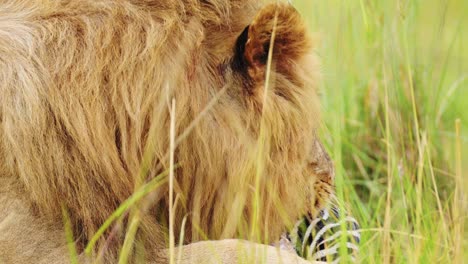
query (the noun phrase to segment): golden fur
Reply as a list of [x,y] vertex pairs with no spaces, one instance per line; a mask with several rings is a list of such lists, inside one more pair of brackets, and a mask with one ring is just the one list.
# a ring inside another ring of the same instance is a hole
[[[256,226],[261,237],[254,240],[266,244],[277,240],[288,225],[305,214],[313,214],[324,205],[332,186],[332,169],[326,154],[314,135],[319,123],[319,105],[317,96],[318,64],[312,52],[313,44],[298,13],[287,4],[261,6],[256,0],[184,0],[180,1],[130,0],[5,0],[0,4],[0,261],[15,263],[65,261],[67,255],[63,245],[62,206],[68,208],[79,252],[108,217],[141,183],[141,175],[145,182],[169,168],[169,148],[170,102],[175,99],[176,150],[175,193],[180,197],[175,216],[176,235],[182,227],[182,219],[187,216],[184,243],[231,238],[252,239],[249,227]],[[167,247],[168,186],[164,185],[150,196],[150,201],[143,213],[138,238],[157,253]],[[269,45],[275,21],[277,22],[269,82],[265,83],[268,64]],[[107,245],[107,258],[112,259],[121,245],[121,238],[115,238],[111,244],[102,239],[100,245]],[[215,99],[209,110],[203,111]]]

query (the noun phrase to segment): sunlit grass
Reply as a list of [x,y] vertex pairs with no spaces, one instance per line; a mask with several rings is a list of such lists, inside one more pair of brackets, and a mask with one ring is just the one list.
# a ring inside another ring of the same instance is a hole
[[466,184],[465,174],[467,167],[466,150],[468,146],[468,63],[467,34],[468,16],[461,10],[468,10],[468,3],[464,1],[340,1],[298,0],[293,2],[308,20],[312,31],[318,31],[321,41],[318,51],[322,58],[324,78],[322,93],[324,124],[322,137],[329,149],[337,169],[337,196],[347,204],[350,211],[360,222],[363,228],[360,261],[366,263],[463,263],[467,261],[467,236],[465,227],[467,211]]

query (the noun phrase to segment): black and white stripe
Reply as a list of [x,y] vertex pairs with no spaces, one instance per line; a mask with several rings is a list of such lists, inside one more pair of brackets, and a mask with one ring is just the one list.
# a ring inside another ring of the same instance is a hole
[[[341,217],[338,209],[334,207],[322,210],[316,218],[312,219],[305,217],[301,220],[297,222],[293,229],[288,233],[286,237],[292,245],[298,255],[307,259],[315,261],[317,263],[339,263],[343,256],[340,256],[340,248],[343,235],[346,235],[346,246],[348,250],[348,260],[354,261],[359,249],[360,236],[358,223],[354,218],[349,216]],[[345,229],[343,233],[342,224]]]

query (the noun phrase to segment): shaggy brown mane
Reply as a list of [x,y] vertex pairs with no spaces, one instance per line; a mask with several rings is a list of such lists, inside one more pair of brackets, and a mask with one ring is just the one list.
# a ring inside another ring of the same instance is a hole
[[[20,201],[25,203],[23,211],[31,212],[38,226],[62,226],[62,204],[68,209],[80,250],[115,209],[132,194],[141,183],[168,169],[170,99],[175,98],[176,136],[185,135],[178,143],[174,161],[180,166],[175,172],[175,192],[180,198],[175,217],[175,229],[179,235],[183,218],[187,216],[184,239],[186,243],[205,239],[242,238],[251,239],[249,227],[258,225],[259,242],[268,243],[275,241],[291,222],[308,213],[314,214],[323,204],[331,190],[331,170],[320,171],[314,156],[321,147],[316,141],[315,132],[319,124],[319,105],[317,96],[318,64],[312,52],[313,44],[299,15],[288,4],[272,5],[261,10],[257,1],[246,0],[166,1],[140,0],[117,1],[103,0],[55,1],[7,0],[0,4],[0,175],[5,187],[1,187],[3,202]],[[168,188],[165,184],[149,197],[148,210],[143,211],[140,238],[148,243],[148,248],[166,249]],[[270,83],[265,85],[266,59],[275,13],[278,17]],[[215,96],[219,97],[208,111],[204,111]],[[193,122],[203,111],[203,115],[193,127]],[[238,39],[245,28],[244,39]],[[149,171],[142,175],[142,166]]]

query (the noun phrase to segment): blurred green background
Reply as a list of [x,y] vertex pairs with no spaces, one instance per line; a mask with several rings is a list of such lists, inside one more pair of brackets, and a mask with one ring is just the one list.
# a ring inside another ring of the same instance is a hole
[[324,128],[321,134],[336,165],[336,178],[337,196],[362,225],[362,240],[359,259],[363,263],[468,263],[468,247],[466,225],[468,213],[466,172],[468,168],[468,1],[460,0],[393,1],[355,0],[348,1],[330,0],[296,0],[292,3],[304,16],[318,40],[317,51],[322,61],[323,83],[321,92]]

